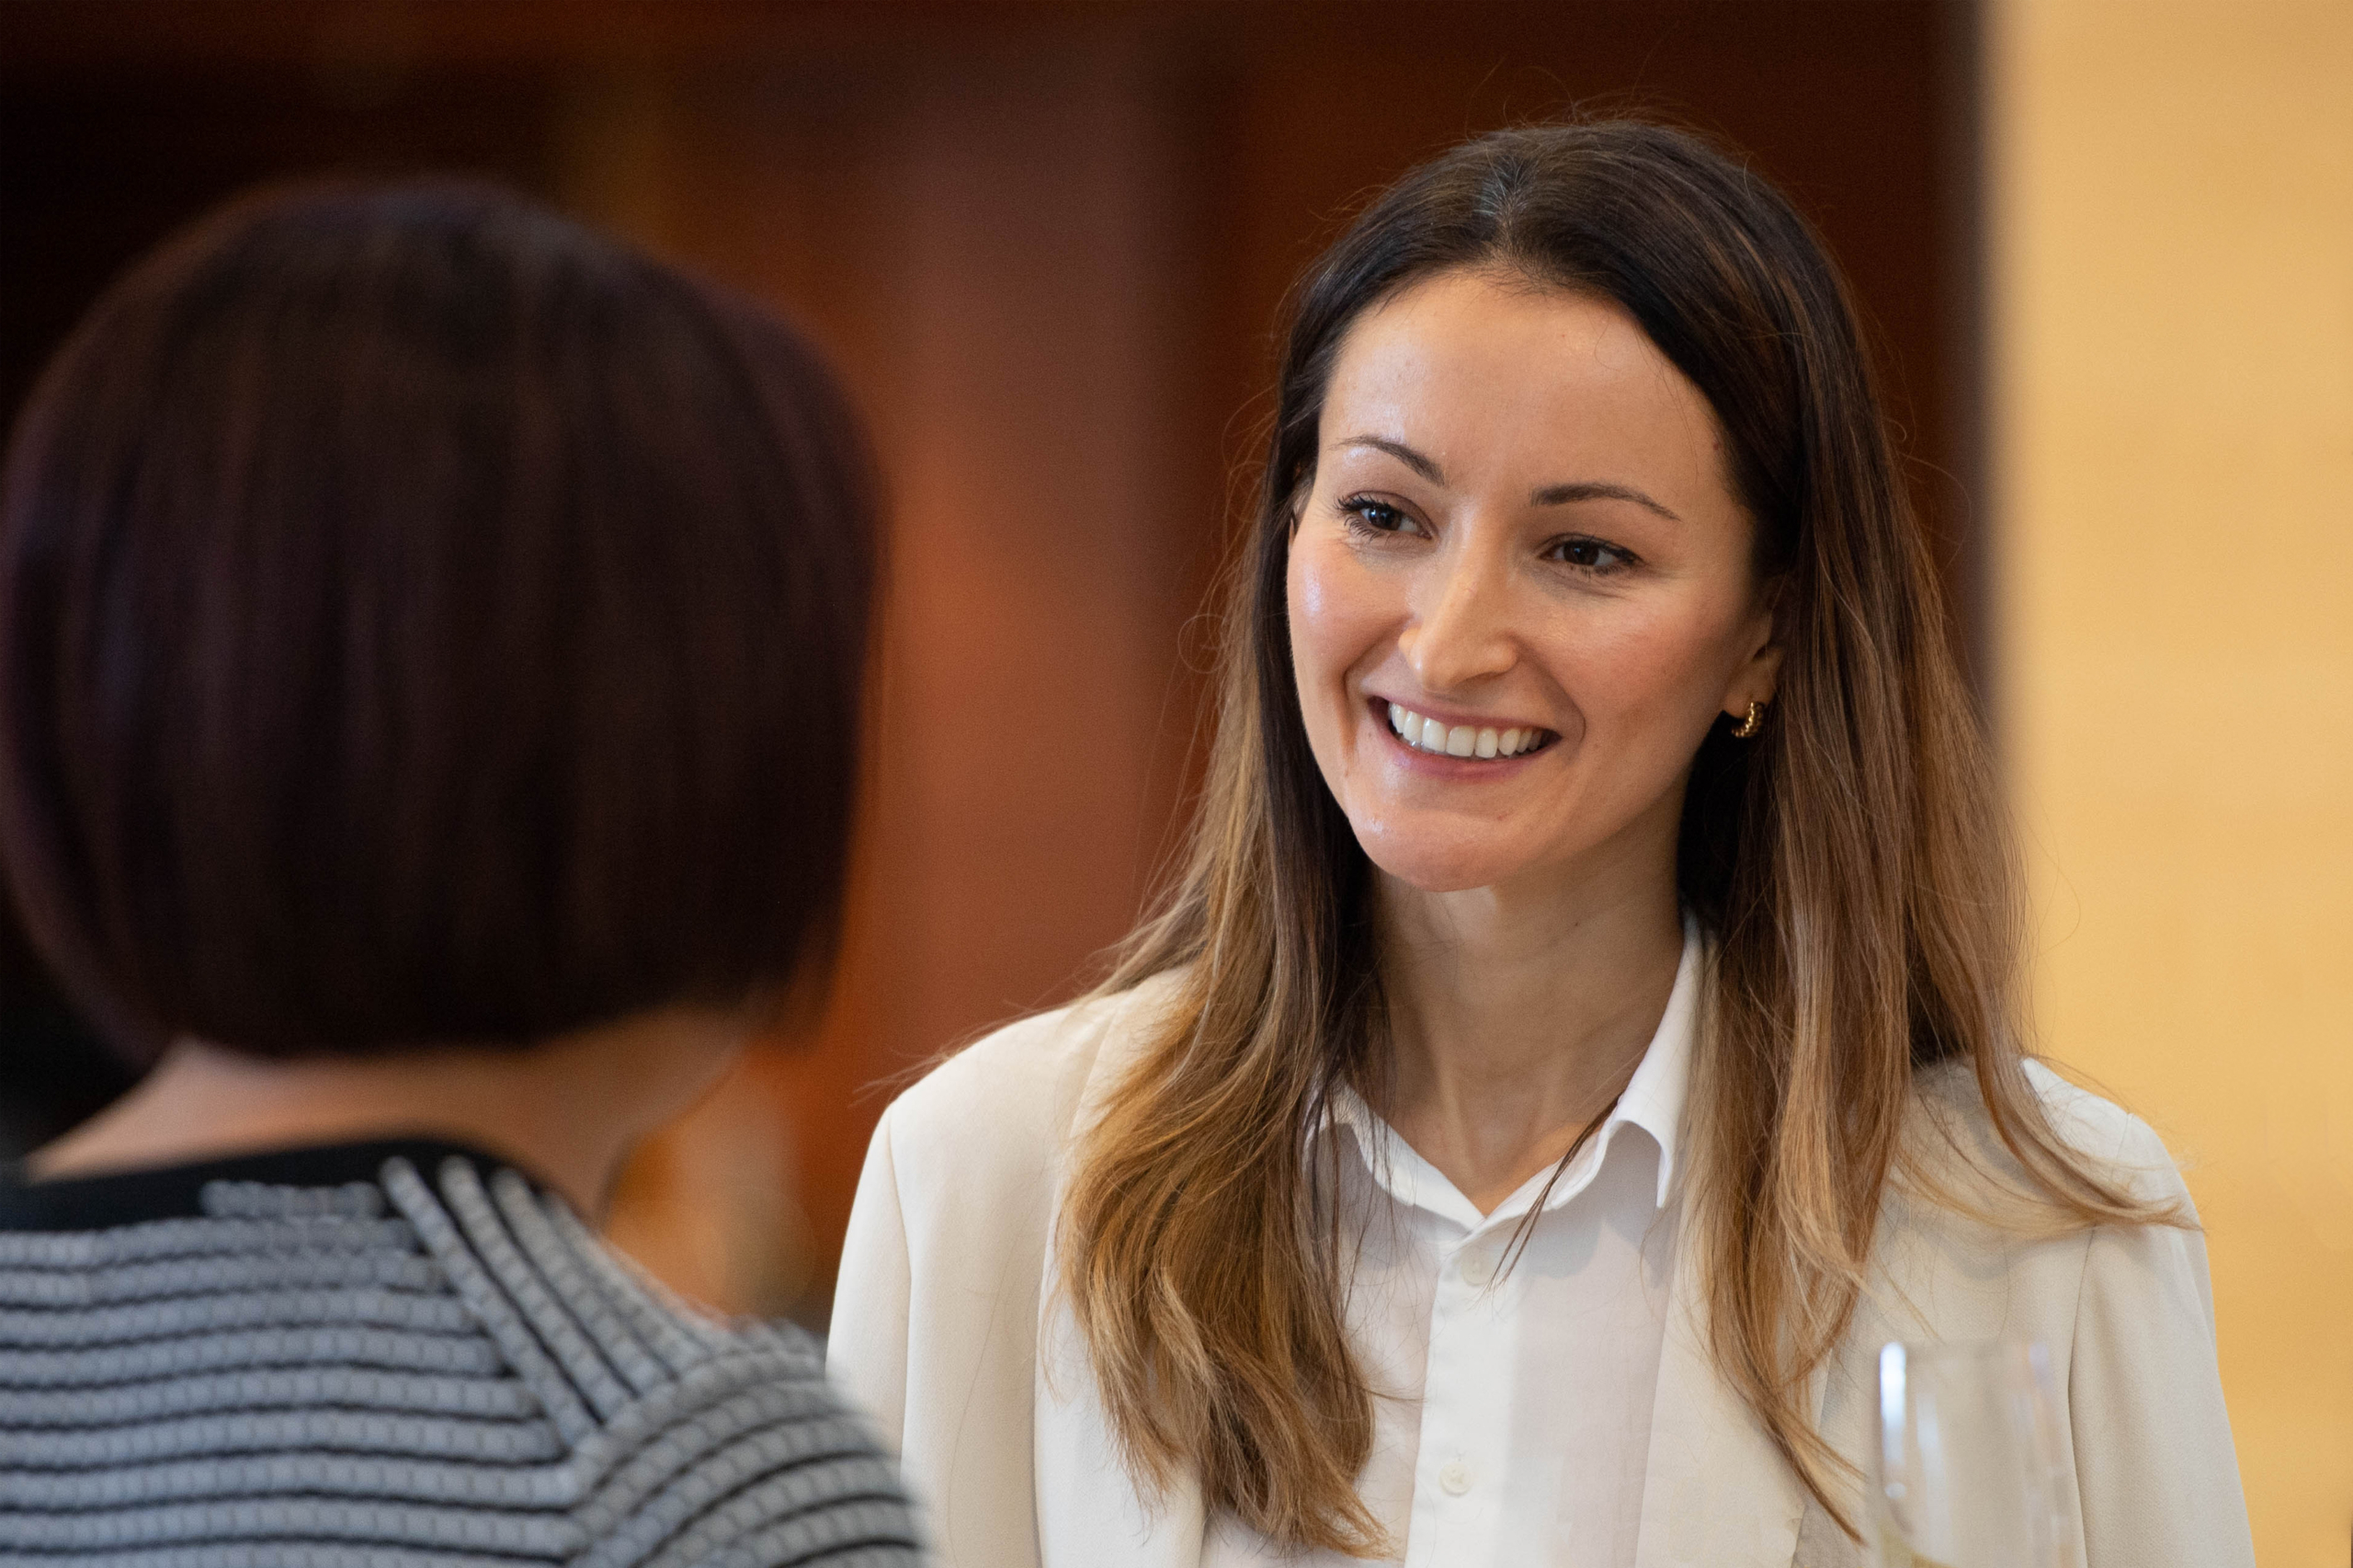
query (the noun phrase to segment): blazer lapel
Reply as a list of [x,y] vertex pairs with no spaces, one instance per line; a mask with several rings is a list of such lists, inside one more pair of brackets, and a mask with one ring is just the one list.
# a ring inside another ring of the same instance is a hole
[[1808,1495],[1745,1404],[1719,1377],[1706,1348],[1704,1292],[1692,1243],[1693,1225],[1682,1224],[1657,1383],[1636,1561],[1639,1568],[1790,1568]]
[[[1874,1431],[1870,1409],[1876,1395],[1876,1346],[1892,1335],[1878,1332],[1880,1325],[1868,1297],[1859,1306],[1844,1343],[1813,1375],[1812,1393],[1817,1430],[1831,1449],[1859,1467],[1868,1465]],[[1795,1568],[1860,1568],[1866,1562],[1865,1548],[1845,1531],[1810,1494],[1804,1497],[1795,1551]],[[1869,1529],[1867,1488],[1859,1475],[1847,1477],[1843,1493],[1836,1493],[1857,1528]]]
[[1207,1517],[1198,1485],[1189,1472],[1182,1474],[1161,1497],[1145,1497],[1124,1465],[1072,1316],[1065,1306],[1049,1304],[1036,1396],[1035,1455],[1041,1568],[1198,1568],[1204,1547]]
[[[1053,1240],[1059,1219],[1059,1195],[1049,1225],[1040,1303],[1033,1423],[1034,1458],[1041,1568],[1199,1568],[1208,1523],[1198,1483],[1189,1471],[1180,1475],[1162,1496],[1142,1495],[1123,1460],[1078,1327],[1059,1288],[1059,1267]],[[1134,1031],[1123,1015],[1108,1031],[1082,1095],[1074,1131],[1092,1125],[1104,1094],[1129,1064],[1126,1047]]]

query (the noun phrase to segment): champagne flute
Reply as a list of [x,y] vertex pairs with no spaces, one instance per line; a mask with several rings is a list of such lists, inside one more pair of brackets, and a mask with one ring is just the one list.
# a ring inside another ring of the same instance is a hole
[[1880,1356],[1876,1471],[1869,1533],[1881,1568],[2081,1568],[2075,1506],[2049,1354],[2044,1345],[2001,1342],[1885,1346]]

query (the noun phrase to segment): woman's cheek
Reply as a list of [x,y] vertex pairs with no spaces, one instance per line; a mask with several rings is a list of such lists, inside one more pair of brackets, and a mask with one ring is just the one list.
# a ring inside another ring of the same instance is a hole
[[1295,621],[1312,635],[1317,634],[1330,617],[1332,607],[1331,564],[1325,558],[1328,552],[1312,539],[1302,539],[1293,556],[1292,611]]
[[1363,574],[1342,553],[1315,543],[1305,543],[1295,552],[1291,600],[1292,631],[1303,684],[1325,689],[1343,679],[1367,641],[1363,629],[1375,618],[1368,615]]
[[1652,612],[1629,615],[1616,624],[1596,628],[1566,659],[1585,672],[1585,687],[1627,719],[1680,723],[1683,711],[1720,684],[1721,654],[1710,627],[1695,616]]

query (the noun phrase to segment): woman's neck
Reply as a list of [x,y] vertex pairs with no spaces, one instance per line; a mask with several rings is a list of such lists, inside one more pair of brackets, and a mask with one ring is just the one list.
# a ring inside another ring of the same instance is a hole
[[40,1179],[188,1162],[263,1150],[404,1136],[430,1136],[463,1142],[512,1160],[552,1186],[583,1214],[597,1214],[623,1160],[640,1138],[699,1097],[737,1053],[745,1031],[742,1018],[689,1009],[662,1009],[523,1048],[457,1048],[365,1058],[260,1059],[193,1040],[176,1042],[141,1084],[108,1109],[30,1156],[28,1168]]
[[1672,991],[1684,940],[1670,855],[1664,868],[1621,865],[1536,884],[1432,894],[1384,878],[1380,891],[1383,979],[1394,1045],[1386,1110],[1396,1131],[1483,1212],[1492,1211],[1531,1176],[1557,1162],[1624,1087],[1654,1033]]

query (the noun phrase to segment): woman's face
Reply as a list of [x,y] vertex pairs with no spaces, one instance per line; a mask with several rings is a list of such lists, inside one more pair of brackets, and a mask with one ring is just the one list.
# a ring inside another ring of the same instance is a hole
[[1374,863],[1413,887],[1439,892],[1561,879],[1617,850],[1671,856],[1684,783],[1699,743],[1718,716],[1771,698],[1779,654],[1751,562],[1751,524],[1730,490],[1719,429],[1707,402],[1614,303],[1468,269],[1421,281],[1360,317],[1341,343],[1322,414],[1314,483],[1302,504],[1288,561],[1289,620],[1300,702],[1319,768]]

